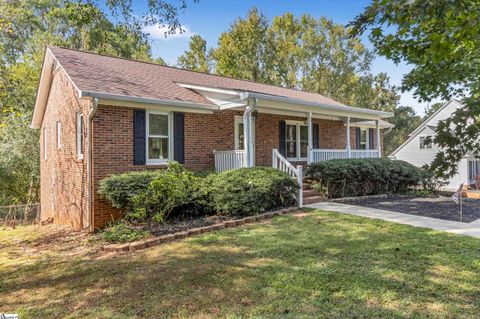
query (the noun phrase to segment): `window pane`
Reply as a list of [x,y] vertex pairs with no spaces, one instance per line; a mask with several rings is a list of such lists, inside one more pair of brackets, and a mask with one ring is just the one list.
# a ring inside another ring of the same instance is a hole
[[296,158],[297,156],[296,151],[296,147],[297,143],[294,141],[287,141],[287,151],[286,153],[287,157],[292,158]]
[[286,140],[289,141],[295,141],[296,139],[296,125],[287,125]]
[[168,117],[167,115],[155,114],[149,114],[149,134],[152,135],[157,135],[168,136]]
[[303,141],[308,141],[308,126],[300,126],[300,140]]
[[243,150],[244,148],[244,127],[243,123],[238,123],[238,149]]
[[163,138],[149,137],[148,154],[149,159],[153,159],[154,160],[159,159],[164,160],[168,159],[168,138]]
[[366,143],[367,139],[367,131],[365,130],[361,130],[360,133],[360,140],[362,143]]
[[308,142],[302,141],[301,140],[300,147],[300,157],[304,158],[307,157]]

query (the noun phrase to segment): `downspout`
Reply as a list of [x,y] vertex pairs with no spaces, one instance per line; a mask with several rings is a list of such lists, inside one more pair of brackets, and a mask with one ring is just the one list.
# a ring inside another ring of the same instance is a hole
[[93,191],[92,162],[93,154],[92,156],[93,133],[93,118],[98,108],[98,98],[93,98],[93,106],[88,115],[87,131],[88,135],[87,156],[87,174],[88,200],[87,198],[88,206],[89,228],[89,232],[94,232],[94,224],[93,226],[94,218],[92,200]]
[[257,100],[255,97],[253,105],[250,105],[250,99],[247,104],[246,109],[243,115],[244,129],[244,141],[246,157],[246,167],[253,167],[253,147],[251,130],[252,120],[251,122],[252,113],[257,107]]

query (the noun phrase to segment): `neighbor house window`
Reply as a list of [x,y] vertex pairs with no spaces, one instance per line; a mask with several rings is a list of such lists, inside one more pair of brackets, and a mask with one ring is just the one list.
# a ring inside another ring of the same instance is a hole
[[57,149],[61,149],[61,123],[62,122],[58,121],[56,123],[56,135]]
[[427,138],[429,138],[429,136],[422,136],[419,138],[420,144],[420,149],[430,149],[432,148],[432,144],[431,142],[427,142]]
[[286,154],[288,159],[293,160],[306,160],[307,156],[308,144],[308,126],[300,122],[287,122],[286,127]]
[[169,160],[170,152],[170,116],[166,113],[159,113],[149,112],[147,118],[147,162],[155,164],[156,163],[164,163]]
[[83,129],[83,114],[81,113],[77,113],[76,126],[76,146],[77,158],[79,159],[83,159],[83,146],[84,142]]
[[366,129],[360,129],[360,140],[359,149],[367,149],[369,148],[368,143],[369,138],[368,135],[368,130]]
[[47,129],[45,126],[43,129],[43,148],[44,158],[46,161],[47,157],[47,148],[48,144],[47,137]]

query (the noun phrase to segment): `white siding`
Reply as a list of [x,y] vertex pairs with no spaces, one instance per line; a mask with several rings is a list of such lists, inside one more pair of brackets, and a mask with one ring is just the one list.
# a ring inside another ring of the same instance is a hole
[[[420,126],[418,131],[414,131],[414,135],[404,144],[400,147],[392,154],[395,159],[406,161],[418,167],[431,163],[435,157],[439,149],[434,143],[431,149],[420,149],[420,136],[433,136],[434,132],[428,127],[436,127],[439,121],[449,118],[454,111],[462,106],[461,104],[456,101],[451,101],[438,112]],[[458,174],[452,177],[443,188],[447,190],[454,190],[458,189],[459,185],[468,179],[468,160],[463,160],[459,163],[458,170]]]

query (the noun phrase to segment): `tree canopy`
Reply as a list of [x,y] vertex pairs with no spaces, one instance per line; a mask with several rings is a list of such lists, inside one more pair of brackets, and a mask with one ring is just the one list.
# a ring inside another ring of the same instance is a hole
[[352,23],[352,37],[367,33],[377,53],[397,63],[403,61],[414,67],[405,75],[402,82],[402,90],[412,90],[420,100],[427,101],[437,98],[447,101],[454,97],[461,98],[466,107],[455,112],[453,116],[438,124],[437,133],[433,140],[440,148],[430,168],[440,176],[451,176],[456,172],[458,162],[466,153],[478,158],[480,154],[480,126],[478,121],[480,114],[480,36],[480,2],[476,0],[435,0],[419,1],[374,0]]

